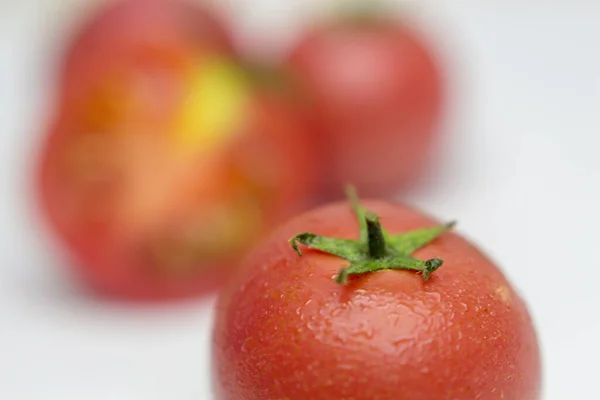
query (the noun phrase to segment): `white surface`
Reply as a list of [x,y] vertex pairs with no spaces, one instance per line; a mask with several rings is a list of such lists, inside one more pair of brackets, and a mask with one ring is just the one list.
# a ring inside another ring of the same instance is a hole
[[[440,48],[450,64],[454,86],[443,170],[433,178],[429,189],[413,195],[411,201],[441,217],[459,219],[460,229],[481,244],[503,267],[529,303],[538,326],[544,353],[545,400],[598,399],[594,368],[600,355],[600,318],[600,263],[597,258],[600,193],[600,157],[595,156],[600,146],[600,54],[598,50],[600,2],[531,2],[423,1],[416,14],[441,36]],[[28,202],[30,156],[37,136],[42,133],[49,86],[48,60],[69,25],[85,7],[85,1],[11,1],[0,8],[0,194],[0,255],[0,398],[15,400],[59,399],[174,400],[208,399],[210,303],[199,302],[155,310],[118,307],[82,299],[57,276],[60,260],[40,234]],[[245,1],[237,10],[244,18],[241,30],[294,27],[296,15],[283,1]],[[291,38],[291,31],[277,35],[282,40]],[[301,0],[288,2],[298,8]]]

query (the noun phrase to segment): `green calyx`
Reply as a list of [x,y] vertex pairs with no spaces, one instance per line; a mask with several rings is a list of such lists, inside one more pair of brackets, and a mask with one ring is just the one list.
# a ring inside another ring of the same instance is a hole
[[443,265],[443,260],[437,258],[426,260],[420,260],[411,257],[412,253],[425,246],[445,232],[453,228],[455,222],[429,228],[418,229],[401,234],[391,235],[383,229],[376,214],[367,210],[360,204],[354,187],[347,187],[347,194],[357,218],[359,226],[359,240],[354,240],[326,237],[307,232],[295,235],[289,241],[293,249],[301,256],[303,255],[297,244],[302,244],[310,248],[342,258],[350,263],[347,267],[342,267],[335,280],[341,284],[346,283],[349,276],[363,274],[383,270],[403,269],[407,270],[420,271],[424,280],[427,281],[430,275]]
[[336,11],[339,19],[343,22],[356,25],[356,26],[372,24],[379,20],[385,15],[387,10],[382,1],[378,0],[342,0],[336,6]]

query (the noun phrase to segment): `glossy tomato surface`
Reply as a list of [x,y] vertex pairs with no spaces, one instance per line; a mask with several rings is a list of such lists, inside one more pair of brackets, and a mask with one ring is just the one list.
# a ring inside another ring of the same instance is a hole
[[339,196],[343,185],[350,182],[366,195],[378,196],[392,194],[413,184],[431,164],[433,145],[442,116],[443,88],[441,68],[424,38],[409,26],[377,16],[361,21],[341,18],[326,25],[318,25],[306,33],[291,50],[287,64],[303,87],[312,104],[318,148],[327,164],[322,175],[324,197]]
[[[121,51],[102,60],[103,69],[79,71],[97,54],[79,54],[80,63],[71,62],[73,81],[87,77],[61,98],[56,117],[41,151],[38,179],[38,190],[42,209],[55,230],[68,246],[79,274],[97,292],[126,298],[159,299],[197,295],[216,288],[231,274],[229,266],[267,229],[298,209],[309,191],[311,158],[305,140],[304,123],[291,106],[274,93],[255,84],[245,71],[223,54],[194,46],[196,42],[170,38],[171,31],[163,28],[165,15],[145,13],[145,18],[156,17],[158,31],[134,37]],[[119,24],[136,24],[120,14],[114,21],[114,30],[126,29]],[[140,49],[146,44],[152,48],[152,56],[139,63]],[[97,47],[109,49],[109,44],[98,38]],[[169,0],[161,4],[173,6],[176,2]],[[141,4],[136,0],[128,0],[127,4]],[[303,166],[303,174],[297,174],[298,166]],[[84,37],[95,37],[94,33],[84,33]],[[145,21],[144,27],[150,26],[152,21]]]
[[[380,271],[353,277],[343,286],[333,280],[345,262],[336,257],[303,247],[301,258],[291,249],[288,240],[300,232],[312,232],[321,235],[351,239],[358,238],[357,223],[350,206],[345,202],[325,206],[299,216],[277,230],[249,255],[239,273],[222,294],[217,304],[213,343],[213,370],[217,400],[285,399],[294,400],[473,400],[540,400],[540,357],[536,334],[525,303],[497,267],[475,247],[457,234],[446,233],[415,253],[418,259],[442,258],[445,263],[425,281],[421,275],[411,271]],[[435,225],[435,221],[405,206],[370,200],[363,205],[380,216],[382,225],[392,234]]]

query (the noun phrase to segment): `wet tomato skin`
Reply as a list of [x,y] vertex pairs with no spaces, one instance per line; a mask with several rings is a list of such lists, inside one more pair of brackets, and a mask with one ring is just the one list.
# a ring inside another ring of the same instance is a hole
[[[245,261],[239,273],[221,295],[216,307],[216,320],[213,336],[213,372],[218,400],[284,399],[343,400],[496,400],[540,400],[540,355],[535,331],[525,304],[498,268],[474,246],[456,234],[447,233],[415,253],[415,257],[426,259],[439,256],[445,263],[425,283],[420,275],[407,271],[382,271],[351,278],[346,286],[338,285],[333,279],[344,262],[338,258],[305,248],[301,257],[292,251],[287,241],[296,233],[309,231],[328,236],[347,238],[357,238],[356,222],[349,205],[343,202],[322,207],[294,219],[267,238]],[[371,200],[364,205],[379,215],[382,223],[392,234],[436,224],[432,219],[404,206]]]

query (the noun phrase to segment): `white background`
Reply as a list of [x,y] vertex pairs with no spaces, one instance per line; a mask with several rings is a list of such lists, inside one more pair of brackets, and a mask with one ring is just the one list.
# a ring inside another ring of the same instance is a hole
[[[598,399],[596,367],[600,351],[600,233],[600,157],[600,48],[600,1],[442,1],[410,2],[414,14],[430,31],[449,71],[451,84],[450,109],[442,161],[426,187],[410,195],[410,201],[444,219],[458,219],[461,231],[477,242],[499,262],[531,306],[543,347],[545,400]],[[87,9],[88,1],[0,0],[0,398],[10,400],[48,399],[175,400],[210,399],[208,358],[212,300],[146,309],[98,302],[82,296],[62,278],[60,264],[64,261],[40,228],[29,197],[31,181],[31,158],[43,129],[52,83],[50,66],[73,24]],[[239,34],[245,39],[274,30],[280,45],[285,46],[306,13],[297,12],[319,1],[266,0],[230,1],[220,3],[239,17]]]

